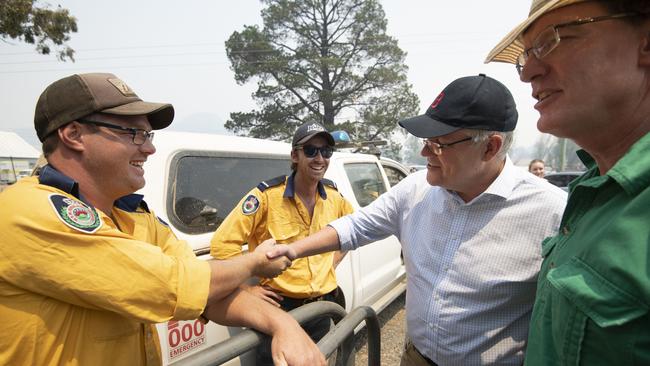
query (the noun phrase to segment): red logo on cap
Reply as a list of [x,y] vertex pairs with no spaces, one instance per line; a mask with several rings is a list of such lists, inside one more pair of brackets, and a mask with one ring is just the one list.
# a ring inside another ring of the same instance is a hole
[[439,104],[443,98],[444,96],[444,92],[441,92],[436,98],[431,105],[430,108],[436,108]]

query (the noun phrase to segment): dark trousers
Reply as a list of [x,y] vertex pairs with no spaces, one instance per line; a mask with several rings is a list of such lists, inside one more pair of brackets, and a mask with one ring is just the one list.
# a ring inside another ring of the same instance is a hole
[[437,366],[437,364],[422,354],[413,344],[410,339],[406,339],[404,349],[400,363],[400,366]]
[[[310,299],[297,299],[286,297],[280,303],[282,310],[289,311],[311,302],[318,301],[329,301],[338,303],[344,307],[345,303],[341,296],[339,296],[339,288],[318,298]],[[317,342],[328,333],[332,325],[331,319],[327,317],[322,317],[303,323],[302,327],[315,343]],[[272,366],[273,364],[271,349],[271,340],[264,341],[258,346],[256,354],[256,366]]]

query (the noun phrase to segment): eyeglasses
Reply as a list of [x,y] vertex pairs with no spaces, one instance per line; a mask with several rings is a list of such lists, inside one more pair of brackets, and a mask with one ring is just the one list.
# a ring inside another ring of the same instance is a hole
[[151,143],[153,140],[154,132],[148,131],[141,129],[124,127],[117,125],[102,122],[83,119],[79,119],[76,121],[85,124],[89,124],[121,131],[132,135],[132,140],[133,144],[138,145],[143,145],[148,139]]
[[436,155],[441,155],[444,148],[446,148],[456,144],[457,144],[474,139],[471,137],[467,137],[460,140],[449,143],[443,144],[429,140],[430,139],[422,139],[423,144],[431,151]]
[[558,45],[562,39],[558,31],[561,28],[571,26],[576,26],[614,19],[618,19],[641,15],[637,13],[625,12],[627,13],[622,13],[593,17],[584,18],[573,21],[550,26],[541,31],[534,40],[531,47],[523,51],[518,57],[515,66],[520,76],[526,63],[531,53],[538,59],[541,59],[553,51]]
[[311,145],[300,145],[295,147],[296,150],[303,150],[306,157],[311,158],[315,158],[319,152],[324,159],[330,159],[333,154],[334,150],[332,147],[328,146],[319,147]]

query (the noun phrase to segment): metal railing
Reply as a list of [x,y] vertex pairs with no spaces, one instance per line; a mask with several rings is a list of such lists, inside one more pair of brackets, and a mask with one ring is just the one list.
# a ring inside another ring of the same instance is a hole
[[354,309],[346,316],[325,336],[318,342],[318,346],[321,351],[327,357],[331,356],[337,348],[340,350],[339,357],[337,357],[337,366],[341,360],[345,365],[350,366],[354,364],[353,350],[354,346],[353,340],[354,330],[358,324],[365,320],[368,338],[368,366],[380,366],[380,351],[381,347],[380,340],[380,325],[375,311],[370,306],[362,306]]
[[[304,305],[289,312],[298,322],[302,324],[308,321],[325,316],[333,319],[336,325],[333,329],[318,342],[318,347],[325,356],[330,357],[338,349],[337,360],[337,365],[353,365],[354,361],[353,356],[354,342],[353,337],[356,326],[365,320],[368,334],[368,366],[380,366],[380,332],[379,323],[375,312],[372,308],[365,306],[355,308],[347,317],[345,310],[337,304],[325,301],[321,301]],[[248,329],[214,346],[212,351],[218,355],[209,365],[220,365],[257,347],[267,336],[259,332]]]

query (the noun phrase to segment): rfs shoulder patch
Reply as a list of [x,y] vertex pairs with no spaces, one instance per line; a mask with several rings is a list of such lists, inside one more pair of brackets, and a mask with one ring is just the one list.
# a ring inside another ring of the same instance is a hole
[[245,215],[250,215],[254,213],[258,210],[260,204],[258,198],[254,195],[250,194],[244,201],[242,205],[242,213]]
[[94,233],[101,227],[102,223],[100,216],[94,208],[89,206],[82,202],[59,194],[51,194],[49,197],[50,202],[55,212],[60,220],[69,227],[85,233]]

